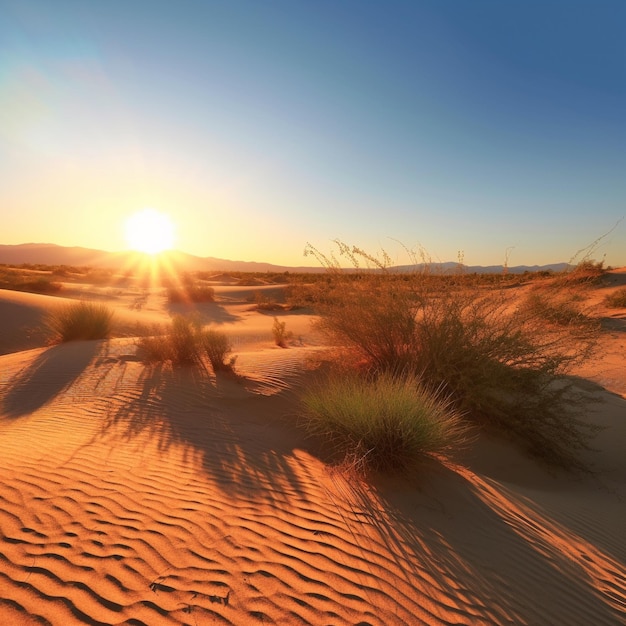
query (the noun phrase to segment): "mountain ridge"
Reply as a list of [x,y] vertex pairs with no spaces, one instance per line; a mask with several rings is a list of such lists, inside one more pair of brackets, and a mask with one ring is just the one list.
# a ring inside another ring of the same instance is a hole
[[[0,264],[10,265],[30,264],[53,265],[84,266],[107,268],[118,268],[131,267],[146,257],[141,253],[131,251],[113,252],[76,246],[64,246],[48,243],[25,243],[21,244],[0,244]],[[236,261],[211,257],[201,257],[178,251],[169,251],[162,254],[162,258],[180,271],[209,271],[256,272],[294,272],[309,273],[325,271],[323,267],[301,266],[286,266],[254,261]],[[568,263],[557,263],[542,265],[519,265],[506,268],[502,265],[478,266],[461,265],[457,262],[439,262],[428,264],[439,271],[450,273],[460,267],[464,272],[475,273],[501,273],[505,271],[512,273],[547,271],[559,272],[571,267]],[[424,268],[425,264],[415,265],[401,265],[392,267],[393,271],[406,272]]]

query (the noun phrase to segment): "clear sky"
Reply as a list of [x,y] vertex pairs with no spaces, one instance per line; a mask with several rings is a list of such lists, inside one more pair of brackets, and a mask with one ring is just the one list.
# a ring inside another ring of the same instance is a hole
[[[126,248],[122,224],[129,215],[148,206],[170,215],[177,228],[176,248],[196,255],[297,265],[312,263],[302,255],[307,240],[326,252],[335,237],[373,251],[383,246],[401,263],[399,240],[412,249],[421,244],[435,260],[455,261],[459,250],[470,265],[501,264],[508,253],[510,265],[566,261],[626,215],[626,1],[619,0],[0,0],[0,244],[43,242],[117,250]],[[626,220],[604,241],[596,256],[615,266],[626,265]]]

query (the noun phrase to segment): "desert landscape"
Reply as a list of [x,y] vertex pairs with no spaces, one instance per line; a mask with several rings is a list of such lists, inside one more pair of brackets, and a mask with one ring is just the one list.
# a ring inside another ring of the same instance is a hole
[[[362,470],[331,453],[323,437],[311,437],[302,425],[302,394],[335,354],[335,347],[315,324],[316,309],[287,307],[291,287],[278,277],[215,275],[203,279],[215,294],[212,302],[170,302],[162,285],[148,287],[130,277],[91,282],[77,272],[57,279],[62,286],[56,295],[0,289],[0,621],[5,624],[285,624],[344,625],[443,624],[612,625],[626,623],[626,368],[626,307],[608,307],[606,297],[626,286],[626,268],[604,271],[598,280],[577,289],[577,299],[599,326],[596,352],[571,372],[579,385],[599,400],[584,408],[584,419],[602,428],[581,456],[590,471],[567,471],[532,458],[511,441],[481,430],[464,449],[423,457],[413,471],[396,474]],[[224,373],[207,366],[146,363],[139,354],[139,329],[193,313],[201,325],[215,328],[228,337],[235,361]],[[52,342],[44,323],[48,315],[78,301],[106,305],[114,314],[112,335],[107,339]],[[533,276],[507,287],[519,299],[544,280]]]
[[207,626],[626,626],[626,65],[625,0],[515,2],[418,0],[295,2],[291,0],[132,0],[0,0],[0,626]]

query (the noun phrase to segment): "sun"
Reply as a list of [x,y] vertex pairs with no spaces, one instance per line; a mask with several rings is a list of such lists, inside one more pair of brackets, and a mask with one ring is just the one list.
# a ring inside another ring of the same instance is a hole
[[146,208],[129,216],[125,224],[125,236],[129,247],[134,250],[152,255],[171,249],[174,243],[175,227],[168,216],[154,209]]

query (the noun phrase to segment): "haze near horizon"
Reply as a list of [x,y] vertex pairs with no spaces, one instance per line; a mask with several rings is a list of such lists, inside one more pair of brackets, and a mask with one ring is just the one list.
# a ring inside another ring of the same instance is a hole
[[[0,0],[0,196],[2,212],[1,244],[44,242],[114,251],[128,249],[123,224],[148,207],[170,217],[176,232],[175,248],[196,255],[300,267],[307,241],[326,251],[335,237],[374,252],[383,246],[398,264],[407,261],[398,240],[411,249],[421,245],[436,261],[456,260],[460,252],[468,265],[545,264],[565,261],[618,223],[626,212],[626,41],[623,36],[626,4],[617,1],[500,3],[484,0],[467,3],[438,0],[296,4],[289,2],[101,2]],[[614,266],[626,265],[626,227],[622,222],[600,245],[595,256]]]

